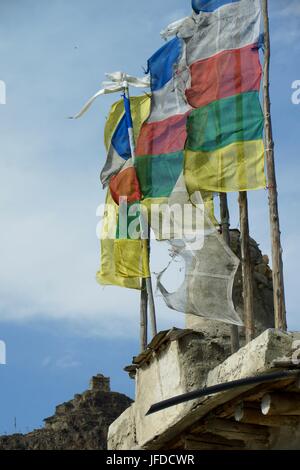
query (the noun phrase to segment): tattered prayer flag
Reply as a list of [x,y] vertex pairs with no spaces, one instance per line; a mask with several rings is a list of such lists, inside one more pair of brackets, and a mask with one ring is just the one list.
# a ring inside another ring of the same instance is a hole
[[[102,285],[112,285],[135,289],[141,289],[141,278],[149,277],[149,266],[148,253],[146,241],[139,238],[135,239],[130,239],[127,235],[127,228],[125,238],[120,238],[119,229],[119,206],[113,201],[109,189],[107,195],[101,237],[101,267],[96,276],[98,282]],[[139,217],[136,214],[135,218]]]
[[112,197],[114,201],[118,204],[120,197],[126,196],[128,204],[132,203],[136,201],[140,201],[142,196],[139,182],[137,178],[136,171],[130,159],[129,164],[125,164],[118,174],[112,176],[110,180],[109,186]]
[[264,147],[262,139],[264,120],[259,99],[258,93],[256,91],[236,95],[216,101],[192,111],[188,119],[187,127],[188,131],[185,154],[185,173],[187,188],[191,194],[200,188],[218,192],[249,190],[255,188],[260,180],[265,187],[264,164]]
[[[126,163],[131,157],[129,138],[123,99],[122,99],[112,105],[106,124],[104,135],[105,146],[107,151],[107,159],[101,174],[101,181],[104,187],[108,185],[112,176],[118,174],[120,170],[124,167]],[[144,121],[146,121],[150,111],[150,98],[147,94],[142,96],[132,97],[130,100],[134,134],[136,140],[140,132],[140,129]]]
[[151,76],[152,100],[150,117],[143,126],[138,140],[136,166],[142,192],[145,198],[169,197],[183,170],[190,195],[195,191],[227,192],[259,189],[267,186],[264,171],[263,117],[259,98],[262,70],[259,58],[259,49],[261,42],[261,13],[260,0],[218,1],[202,1],[192,2],[196,13],[167,29],[176,33],[176,37],[168,42],[148,60],[148,66]]
[[[182,92],[182,86],[188,78],[190,72],[184,72],[185,61],[184,56],[184,44],[180,39],[175,38],[162,47],[149,59],[148,64],[151,80],[151,111],[149,117],[142,127],[137,142],[135,165],[143,197],[142,203],[150,211],[152,204],[166,204],[171,196],[175,187],[183,172],[184,164],[184,149],[187,136],[187,119],[191,108]],[[203,200],[209,210],[212,220],[216,223],[213,213],[213,194],[206,191],[203,194]],[[174,72],[178,69],[183,70],[181,75]],[[155,233],[159,237],[159,230]]]
[[118,173],[111,176],[109,184],[111,194],[115,202],[119,204],[120,198],[126,198],[126,202],[129,203],[140,201],[142,197],[140,186],[136,172],[136,169],[133,163],[134,159],[134,153],[132,156],[130,152],[134,151],[134,137],[133,124],[130,101],[124,94],[123,97],[123,102],[125,114],[120,122],[124,122],[123,129],[123,136],[114,134],[112,138],[112,144],[116,149],[122,142],[123,147],[129,148],[125,152],[129,155],[125,163]]
[[192,0],[192,7],[197,14],[201,12],[212,12],[223,6],[233,3],[239,2],[241,0]]
[[138,232],[136,237],[131,235],[131,222],[127,227],[127,208],[126,212],[126,233],[124,237],[120,236],[120,225],[124,224],[123,217],[124,213],[122,204],[125,198],[126,204],[138,203],[139,208],[138,214],[135,218],[139,225],[141,223],[140,204],[141,195],[139,183],[134,165],[133,142],[138,135],[143,122],[147,119],[150,109],[150,98],[146,95],[128,99],[126,91],[129,85],[140,88],[149,88],[149,81],[147,77],[139,78],[120,72],[106,74],[110,82],[103,82],[103,88],[92,97],[74,117],[79,118],[86,112],[98,96],[123,90],[123,99],[113,105],[106,123],[105,132],[105,144],[107,152],[107,159],[100,177],[104,188],[109,185],[107,196],[101,236],[101,267],[97,275],[98,282],[103,285],[114,285],[137,289],[141,289],[141,278],[150,278],[149,267],[149,256],[147,243]]
[[186,45],[186,55],[190,73],[190,81],[185,93],[188,101],[193,108],[188,118],[187,129],[188,136],[185,148],[184,170],[189,193],[201,189],[224,192],[260,189],[265,187],[263,129],[264,119],[259,98],[262,70],[259,58],[259,50],[261,34],[261,9],[259,0],[240,0],[236,2],[218,1],[197,2],[202,13],[195,20],[195,25],[192,35],[183,39]]
[[[194,241],[185,235],[179,240],[174,239],[169,240],[172,261],[157,277],[157,289],[170,309],[199,316],[213,320],[217,320],[238,325],[243,325],[240,317],[233,306],[232,293],[234,278],[240,262],[236,256],[226,244],[216,228],[212,223],[206,210],[204,210],[203,226],[197,230]],[[183,282],[176,291],[168,292],[163,283],[164,275],[168,273],[170,267],[176,268],[179,258],[183,259],[185,266],[185,274]],[[189,204],[189,196],[185,187],[184,178],[180,178],[170,200],[179,201],[183,205]],[[200,192],[194,194],[193,203],[200,210],[202,203]]]
[[175,72],[183,58],[183,42],[176,37],[164,45],[148,60],[148,67],[151,78],[151,112],[147,120],[142,127],[137,143],[135,164],[144,199],[155,199],[170,196],[175,185],[183,170],[184,146],[186,138],[186,122],[188,113],[191,109],[182,93],[180,85],[182,76],[178,78]]
[[[123,99],[113,105],[105,127],[105,143],[108,150],[108,158],[101,175],[103,184],[109,184],[106,206],[106,216],[103,222],[104,231],[101,240],[101,269],[97,275],[100,284],[107,284],[139,289],[141,285],[141,278],[146,278],[150,276],[149,267],[149,258],[146,240],[142,240],[138,230],[135,237],[130,237],[130,225],[135,221],[139,227],[140,212],[136,214],[133,221],[128,217],[120,217],[122,206],[120,202],[125,196],[128,207],[135,203],[139,204],[141,197],[140,187],[135,168],[132,163],[131,152],[127,126],[133,125],[134,132],[137,136],[142,124],[149,114],[150,106],[150,99],[147,95],[139,97],[130,98],[132,121],[128,122],[128,109],[126,117]],[[120,220],[126,223],[125,234],[120,234]],[[109,210],[114,216],[108,216]]]
[[210,202],[210,214],[206,205],[205,211],[204,244],[202,249],[189,249],[185,239],[177,240],[169,239],[175,254],[181,255],[186,263],[186,277],[179,291],[168,293],[161,282],[162,272],[158,279],[158,287],[169,308],[235,324],[242,324],[232,302],[232,285],[239,261],[222,239],[210,219],[212,193],[258,189],[265,187],[263,132],[263,115],[259,98],[262,70],[259,57],[261,17],[260,0],[218,1],[193,1],[194,14],[190,17],[175,23],[166,29],[164,34],[167,38],[172,32],[177,36],[168,42],[149,59],[148,66],[151,77],[151,113],[142,127],[138,140],[135,164],[145,205],[166,198],[169,204],[186,193],[186,204],[192,204],[193,195],[202,193]]
[[102,220],[101,243],[101,266],[99,271],[97,272],[96,277],[97,281],[102,285],[113,285],[126,288],[139,289],[141,288],[141,282],[140,277],[127,277],[121,276],[117,269],[118,261],[118,255],[119,251],[116,247],[116,234],[118,215],[118,207],[112,199],[109,190],[107,194],[103,222]]

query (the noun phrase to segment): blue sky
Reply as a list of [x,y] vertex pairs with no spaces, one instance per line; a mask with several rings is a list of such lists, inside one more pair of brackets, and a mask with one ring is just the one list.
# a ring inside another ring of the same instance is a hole
[[[88,380],[93,373],[102,372],[111,376],[113,389],[133,395],[133,384],[121,370],[138,350],[138,293],[114,288],[101,288],[94,281],[99,262],[99,245],[96,235],[96,209],[105,197],[99,183],[99,173],[105,159],[103,140],[104,121],[114,97],[101,97],[81,121],[68,120],[100,86],[106,72],[122,70],[134,75],[141,75],[147,59],[162,43],[159,33],[167,24],[190,13],[190,0],[135,0],[107,2],[102,0],[18,0],[1,0],[0,80],[7,82],[7,105],[0,105],[0,209],[2,229],[0,233],[1,260],[0,275],[0,338],[7,343],[7,366],[0,366],[0,433],[14,431],[14,417],[17,417],[17,429],[23,431],[40,426],[43,418],[52,414],[54,406],[86,388]],[[272,0],[270,10],[273,51],[271,77],[272,103],[284,252],[288,317],[290,329],[300,329],[298,314],[300,295],[298,287],[299,243],[299,169],[298,146],[300,107],[291,103],[291,83],[300,78],[299,52],[300,46],[300,5],[298,1]],[[267,198],[266,190],[250,194],[251,234],[260,242],[263,253],[270,253]],[[183,325],[183,315],[166,309],[159,298],[157,303],[159,328]],[[232,227],[238,225],[236,194],[230,197]],[[157,271],[167,259],[160,256],[153,260],[152,270]]]

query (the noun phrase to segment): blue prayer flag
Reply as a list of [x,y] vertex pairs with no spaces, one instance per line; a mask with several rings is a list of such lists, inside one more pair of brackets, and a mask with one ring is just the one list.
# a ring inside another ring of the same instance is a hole
[[223,6],[227,4],[234,3],[235,3],[241,0],[192,0],[192,7],[196,13],[200,13],[201,11],[206,12],[212,12]]

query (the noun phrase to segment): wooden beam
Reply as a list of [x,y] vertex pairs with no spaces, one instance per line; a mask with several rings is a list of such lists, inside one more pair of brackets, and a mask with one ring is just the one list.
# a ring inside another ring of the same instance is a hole
[[281,359],[272,361],[272,367],[277,368],[284,368],[289,369],[294,367],[295,365],[290,357],[285,359]]
[[294,393],[272,393],[264,395],[261,401],[261,410],[264,415],[272,416],[277,415],[289,415],[300,416],[300,394]]
[[268,446],[269,433],[268,429],[258,425],[239,423],[232,420],[213,418],[204,423],[204,428],[205,432],[212,433],[230,440],[235,440],[236,439],[244,441],[246,443],[250,441],[255,441],[259,445],[263,447]]
[[242,267],[243,291],[244,315],[245,332],[246,338],[246,343],[249,343],[255,336],[254,313],[253,288],[253,277],[250,252],[250,239],[249,230],[248,207],[247,192],[239,192],[240,225],[241,257]]
[[300,417],[296,416],[277,416],[263,415],[259,408],[253,408],[251,403],[242,403],[238,405],[237,404],[234,415],[236,421],[241,423],[254,424],[262,426],[275,427],[300,425]]
[[[219,193],[220,201],[220,215],[222,234],[223,239],[226,244],[230,247],[231,242],[230,239],[230,217],[228,205],[227,194],[225,193]],[[231,352],[234,353],[238,351],[240,347],[238,325],[231,325]]]
[[242,450],[245,448],[243,447],[228,447],[223,445],[199,441],[199,440],[195,441],[191,439],[186,439],[184,443],[184,447],[183,448],[184,450],[197,451],[206,450],[210,451],[214,450],[218,451],[220,450],[224,451],[238,450]]
[[185,439],[190,439],[196,441],[211,443],[229,446],[233,445],[242,446],[243,446],[243,443],[239,440],[229,440],[220,436],[210,433],[203,433],[199,434],[191,433],[185,433],[184,436]]
[[185,449],[190,450],[195,450],[216,449],[217,446],[221,450],[238,450],[246,448],[244,442],[239,439],[229,440],[221,436],[216,435],[211,433],[207,433],[197,434],[187,433],[180,437],[185,443]]
[[269,210],[272,250],[272,263],[274,303],[275,327],[285,331],[287,330],[284,284],[281,237],[278,204],[278,199],[274,150],[274,145],[272,128],[270,94],[269,88],[270,66],[270,56],[271,58],[268,6],[268,0],[262,0],[262,4],[264,23],[264,47],[265,51],[264,70],[263,88],[264,100],[265,128],[266,164],[267,169],[268,185]]

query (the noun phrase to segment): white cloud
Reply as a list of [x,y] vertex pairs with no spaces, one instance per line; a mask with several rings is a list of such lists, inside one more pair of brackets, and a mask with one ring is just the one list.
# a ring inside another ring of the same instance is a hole
[[66,355],[56,360],[55,365],[58,368],[62,369],[66,369],[78,367],[81,365],[81,362],[75,359],[70,355]]
[[65,355],[59,358],[53,358],[49,356],[45,357],[42,361],[42,367],[46,368],[47,367],[62,369],[70,369],[75,368],[81,366],[81,362],[73,357],[71,354],[65,354]]

